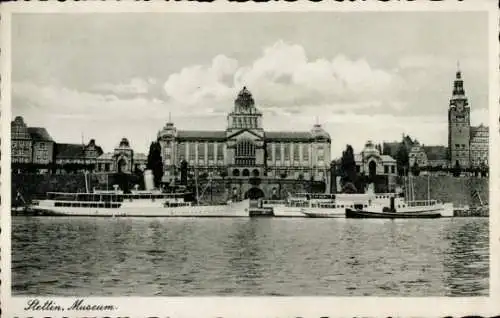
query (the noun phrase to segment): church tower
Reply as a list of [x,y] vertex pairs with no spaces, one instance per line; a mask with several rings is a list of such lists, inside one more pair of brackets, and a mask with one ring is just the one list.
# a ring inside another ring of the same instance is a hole
[[463,81],[460,69],[458,68],[454,82],[452,95],[449,106],[448,115],[448,147],[450,162],[452,168],[458,162],[461,168],[470,167],[470,109],[463,85]]

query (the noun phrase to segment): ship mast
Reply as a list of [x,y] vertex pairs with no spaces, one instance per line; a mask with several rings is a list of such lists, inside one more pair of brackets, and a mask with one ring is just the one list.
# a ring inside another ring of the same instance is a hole
[[430,177],[428,173],[427,178],[428,176],[427,181],[428,181],[427,184],[428,182],[427,186],[428,184],[427,195],[427,200],[430,201]]
[[194,172],[195,180],[195,192],[196,204],[199,204],[198,186],[198,177],[197,173],[198,171],[196,167],[196,165],[193,167],[195,168]]

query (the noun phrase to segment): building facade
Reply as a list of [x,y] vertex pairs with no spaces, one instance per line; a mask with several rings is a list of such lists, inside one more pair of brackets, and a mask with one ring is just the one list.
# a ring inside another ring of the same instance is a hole
[[32,142],[32,163],[40,165],[46,165],[50,164],[54,162],[54,149],[55,143],[54,141],[45,128],[37,127],[29,127],[28,129]]
[[470,167],[475,168],[484,165],[488,165],[489,133],[488,127],[481,125],[478,127],[472,127],[470,124],[470,115],[471,111],[468,99],[465,93],[461,71],[459,69],[456,73],[456,77],[454,82],[452,96],[450,100],[448,114],[448,148],[450,163],[451,167],[457,164],[464,168]]
[[489,131],[488,127],[482,124],[477,127],[471,127],[470,153],[470,159],[472,167],[479,167],[483,165],[488,166],[489,164],[488,158],[489,154]]
[[411,147],[409,153],[409,166],[412,167],[416,164],[419,167],[425,167],[429,166],[429,163],[427,155],[424,147],[417,141],[415,141]]
[[58,166],[71,165],[87,165],[95,167],[97,163],[97,159],[103,152],[102,148],[96,144],[94,139],[91,139],[88,144],[79,144],[57,143],[55,146],[56,151],[55,154],[55,161]]
[[35,127],[28,127],[22,116],[17,116],[11,123],[11,159],[12,163],[28,164],[29,163],[40,165],[47,165],[54,162],[54,148],[55,142],[45,128]]
[[146,168],[147,158],[143,153],[135,153],[131,147],[127,138],[123,138],[113,152],[101,153],[96,160],[96,170],[99,172],[126,173],[130,174],[138,170],[142,171]]
[[236,178],[262,177],[275,178],[299,178],[328,181],[329,177],[330,153],[331,140],[329,135],[318,123],[309,131],[265,131],[262,125],[262,114],[256,106],[252,94],[244,87],[239,93],[234,102],[234,107],[227,117],[227,125],[225,130],[215,131],[192,131],[178,130],[171,121],[158,133],[158,141],[161,145],[162,157],[164,164],[164,181],[168,182],[178,174],[178,169],[182,160],[186,160],[190,168],[209,172],[214,172],[225,177]]
[[365,145],[361,153],[355,154],[356,168],[358,173],[363,174],[367,176],[373,177],[379,175],[384,175],[392,177],[397,175],[397,165],[396,160],[392,157],[388,155],[384,155],[380,153],[379,149],[374,145],[372,141],[368,141]]
[[28,130],[28,127],[24,121],[23,117],[17,116],[11,123],[11,163],[32,163],[32,140]]

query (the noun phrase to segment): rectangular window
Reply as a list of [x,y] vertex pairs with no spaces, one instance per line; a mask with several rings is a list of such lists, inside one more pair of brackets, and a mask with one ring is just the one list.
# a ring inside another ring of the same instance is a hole
[[302,147],[302,157],[304,161],[308,161],[309,159],[309,145],[307,144],[303,144]]
[[268,144],[266,145],[267,159],[269,161],[273,161],[272,146],[272,144]]
[[290,145],[289,143],[285,143],[284,146],[284,160],[286,161],[290,160]]
[[195,143],[191,142],[190,144],[189,142],[189,158],[190,162],[191,160],[195,160],[196,158],[196,147]]
[[186,156],[185,155],[186,147],[185,143],[181,143],[177,144],[177,161],[180,162],[184,159],[188,159],[184,157]]
[[222,143],[218,143],[217,146],[217,160],[224,160],[224,144]]
[[201,142],[199,143],[198,144],[198,159],[201,160],[205,160],[205,143]]
[[389,173],[389,167],[386,165],[384,165],[384,173],[387,174]]
[[300,161],[300,151],[299,147],[302,145],[299,144],[294,144],[293,147],[293,160],[296,162]]
[[324,151],[323,146],[319,146],[317,149],[317,155],[318,161],[323,161],[324,159]]
[[281,147],[282,146],[281,143],[277,143],[276,145],[275,143],[275,160],[277,161],[281,161],[282,156],[281,155],[282,150]]
[[207,153],[208,160],[214,160],[215,154],[214,155],[215,149],[214,143],[210,142],[208,144],[208,155]]

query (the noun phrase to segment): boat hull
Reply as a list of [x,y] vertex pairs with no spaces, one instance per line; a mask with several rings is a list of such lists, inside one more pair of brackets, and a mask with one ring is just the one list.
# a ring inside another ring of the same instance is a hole
[[308,217],[313,218],[345,218],[345,209],[343,208],[323,209],[325,208],[304,208],[302,213]]
[[274,206],[273,209],[273,215],[276,217],[306,217],[306,215],[302,212],[304,208],[296,207],[288,207],[284,205],[280,205],[278,206]]
[[149,207],[131,207],[109,208],[90,208],[68,207],[43,206],[33,206],[30,210],[34,211],[35,215],[44,216],[69,216],[114,217],[249,217],[249,202],[247,200],[224,205],[199,205],[176,207],[159,207],[155,206]]
[[438,210],[434,211],[410,212],[384,212],[366,211],[358,210],[347,208],[345,211],[346,218],[369,218],[392,219],[404,219],[427,218],[440,218],[442,213]]

